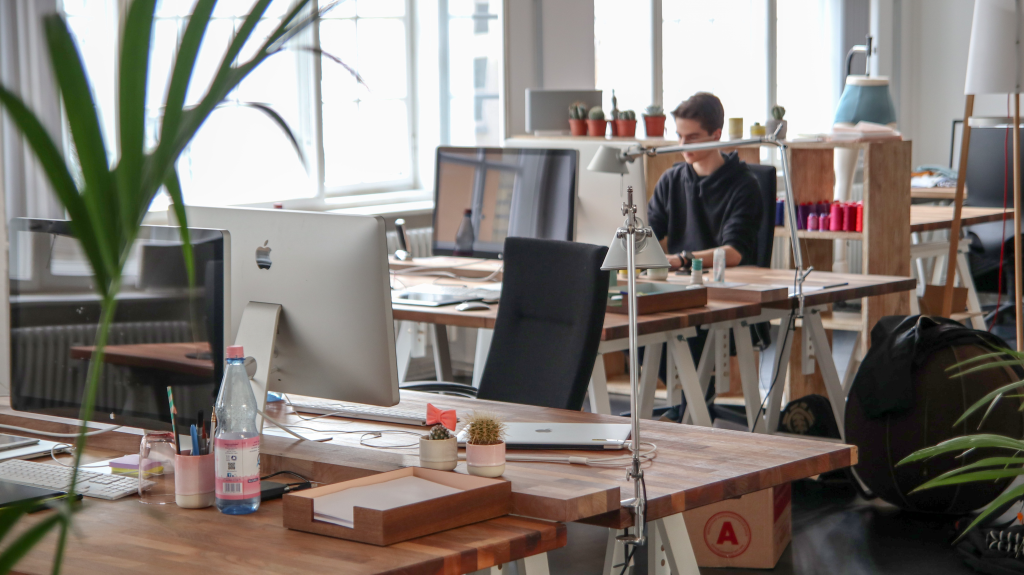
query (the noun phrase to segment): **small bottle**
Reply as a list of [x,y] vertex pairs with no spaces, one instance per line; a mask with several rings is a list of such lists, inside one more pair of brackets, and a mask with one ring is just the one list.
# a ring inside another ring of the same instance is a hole
[[226,357],[227,364],[215,407],[217,426],[214,438],[216,480],[215,485],[215,504],[219,511],[226,514],[241,515],[255,512],[259,507],[261,499],[259,472],[259,458],[260,436],[256,423],[257,408],[255,399],[244,364],[243,346],[228,346]]
[[713,281],[717,283],[723,283],[725,280],[724,276],[726,265],[726,253],[724,248],[716,248],[713,253]]
[[691,285],[703,285],[703,277],[702,258],[693,258],[691,264]]
[[465,209],[464,216],[456,235],[456,246],[453,254],[456,256],[462,256],[469,257],[473,255],[475,239],[475,235],[472,223],[472,209]]

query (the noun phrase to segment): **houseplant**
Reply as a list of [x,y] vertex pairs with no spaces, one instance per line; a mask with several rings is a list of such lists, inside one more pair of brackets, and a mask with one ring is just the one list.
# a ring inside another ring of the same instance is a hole
[[589,110],[587,123],[589,136],[593,136],[604,137],[607,129],[607,122],[605,118],[605,115],[601,107],[595,106]]
[[612,104],[612,108],[609,115],[611,131],[611,136],[615,137],[620,135],[618,129],[616,121],[619,116],[619,110],[617,104],[617,97],[613,88],[611,98]]
[[576,102],[569,107],[569,120],[571,135],[576,136],[585,136],[587,133],[587,110],[584,104],[580,102]]
[[[200,49],[217,2],[213,0],[197,0],[178,45],[163,107],[164,114],[155,145],[146,146],[146,108],[150,53],[157,0],[133,0],[122,25],[117,91],[118,137],[115,159],[108,158],[100,120],[81,56],[63,17],[52,13],[42,19],[52,67],[76,157],[67,160],[31,109],[7,87],[0,85],[0,104],[25,138],[69,218],[69,224],[89,262],[100,301],[100,318],[79,415],[83,422],[76,442],[73,479],[77,474],[86,443],[86,421],[92,418],[106,342],[117,308],[124,268],[143,219],[160,187],[165,187],[181,230],[182,249],[190,283],[194,283],[193,258],[176,161],[211,114],[247,76],[269,57],[286,49],[285,44],[334,5],[315,11],[309,10],[310,0],[297,0],[265,40],[253,49],[247,60],[238,59],[272,0],[257,0],[234,34],[211,82],[206,86],[190,86]],[[0,511],[0,536],[6,544],[0,555],[0,572],[7,572],[56,525],[61,526],[52,571],[60,573],[67,536],[76,506],[60,503],[51,514],[28,529],[12,529],[28,509],[11,507]],[[298,150],[298,141],[278,113],[263,104],[253,104],[282,128]],[[185,106],[186,93],[205,93],[198,105]]]
[[645,133],[647,138],[660,138],[664,136],[665,130],[665,124],[666,118],[662,106],[653,104],[646,108],[643,116],[645,127]]
[[466,429],[467,433],[466,452],[467,469],[470,474],[486,477],[497,477],[503,474],[505,467],[505,437],[506,427],[503,421],[496,415],[484,412],[476,412],[468,417]]
[[631,110],[626,110],[618,113],[618,114],[614,121],[617,135],[621,137],[635,137],[636,125],[635,112]]
[[420,467],[446,471],[450,471],[455,469],[458,463],[458,447],[456,437],[442,424],[436,424],[431,429],[430,433],[421,438],[419,444]]
[[[771,138],[774,134],[778,140],[785,139],[788,126],[788,122],[783,119],[786,111],[784,107],[778,105],[774,105],[771,110],[772,119],[767,121],[765,127],[767,136]],[[779,128],[781,124],[781,129],[777,135],[775,135],[775,130]]]

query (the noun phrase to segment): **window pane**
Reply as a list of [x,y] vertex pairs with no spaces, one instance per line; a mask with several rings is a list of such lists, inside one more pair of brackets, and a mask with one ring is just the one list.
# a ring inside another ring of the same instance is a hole
[[[356,5],[358,17],[401,17],[405,15],[405,0],[357,0]],[[345,3],[353,3],[349,0]]]
[[409,150],[408,110],[405,102],[401,100],[383,100],[355,102],[333,101],[325,99],[323,107],[323,124],[326,186],[333,188],[405,180],[411,177],[411,160]]
[[595,0],[595,88],[602,90],[605,112],[610,112],[612,108],[611,96],[614,89],[619,110],[633,110],[639,120],[637,136],[643,136],[641,113],[652,101],[652,68],[647,62],[651,50],[644,48],[650,45],[650,10],[639,6],[624,10],[621,0]]
[[[745,136],[748,126],[756,121],[764,123],[767,115],[765,48],[766,13],[764,0],[735,0],[726,3],[697,0],[663,0],[663,102],[667,112],[694,93],[700,91],[712,92],[722,100],[726,117],[743,117]],[[805,33],[795,34],[805,47],[817,45],[808,41]],[[673,124],[667,122],[668,137],[675,137]],[[714,55],[709,57],[697,57],[710,51]],[[780,28],[779,37],[784,35]]]
[[835,2],[828,0],[787,0],[778,4],[778,103],[786,108],[785,118],[788,122],[788,137],[793,138],[800,134],[830,132],[836,108],[841,84],[838,65],[841,49],[836,43],[839,15],[835,9]]
[[93,95],[101,122],[107,150],[110,157],[115,156],[116,130],[116,105],[115,86],[117,53],[118,47],[117,36],[116,5],[114,0],[85,1],[81,0],[74,1],[68,0],[63,3],[68,25],[82,58],[93,91]]
[[502,35],[497,18],[502,8],[499,0],[452,0],[449,4],[449,78],[448,93],[450,100],[449,119],[450,144],[473,146],[500,145],[500,123],[499,84],[502,71]]

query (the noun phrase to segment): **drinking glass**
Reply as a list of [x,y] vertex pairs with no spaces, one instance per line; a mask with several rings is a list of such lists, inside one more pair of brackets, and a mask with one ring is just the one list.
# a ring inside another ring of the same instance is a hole
[[[175,503],[174,465],[176,452],[173,433],[169,432],[146,431],[141,441],[139,457],[139,484],[138,491],[141,503],[161,505]],[[157,466],[152,466],[147,462],[155,462]]]

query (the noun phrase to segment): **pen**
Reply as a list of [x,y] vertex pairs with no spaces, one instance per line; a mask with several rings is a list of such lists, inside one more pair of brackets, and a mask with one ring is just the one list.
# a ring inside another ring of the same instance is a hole
[[191,455],[201,455],[197,427],[194,423],[190,427],[190,433],[192,444]]
[[167,386],[168,401],[169,401],[173,441],[175,449],[177,455],[180,455],[180,448],[176,424],[176,409],[174,405],[173,394],[171,386]]
[[205,447],[206,431],[205,427],[204,414],[203,410],[199,410],[197,419],[198,431],[198,436],[200,440],[199,455],[205,455],[206,453]]

